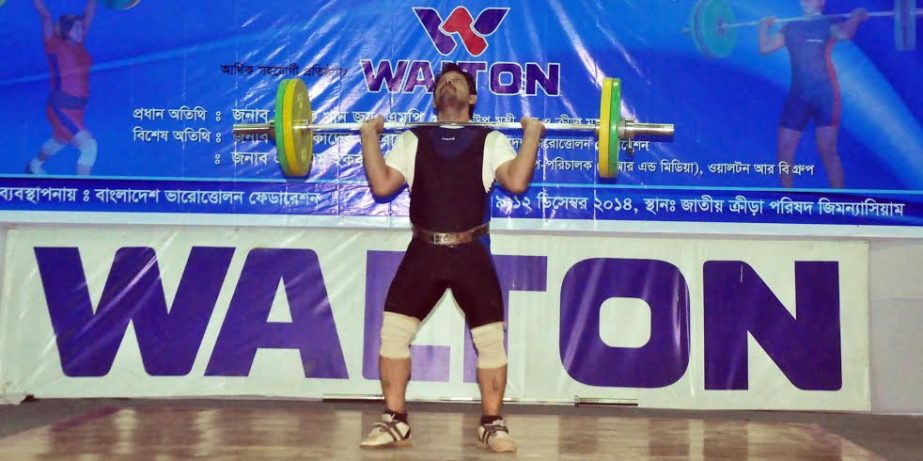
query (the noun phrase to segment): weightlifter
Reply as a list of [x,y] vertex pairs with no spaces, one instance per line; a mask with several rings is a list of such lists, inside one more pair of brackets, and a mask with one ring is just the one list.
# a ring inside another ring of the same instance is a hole
[[[384,128],[384,118],[379,116],[366,121],[361,128],[361,143],[365,169],[373,194],[379,197],[390,197],[407,183],[410,191],[410,219],[413,226],[413,237],[389,289],[385,302],[379,361],[380,379],[386,407],[382,416],[360,445],[364,447],[409,446],[412,434],[405,401],[405,391],[411,375],[410,345],[419,327],[446,290],[450,289],[464,314],[478,353],[477,379],[481,395],[482,417],[476,433],[480,445],[496,452],[513,452],[518,448],[501,415],[507,376],[507,357],[505,349],[504,307],[498,279],[489,248],[489,192],[495,181],[514,194],[523,193],[528,187],[533,174],[539,142],[545,131],[541,121],[526,117],[521,120],[523,139],[517,156],[506,136],[489,128],[469,126],[422,126],[400,133],[387,159],[381,156],[380,135]],[[433,102],[438,121],[446,123],[470,122],[477,99],[475,79],[455,64],[447,64],[436,79]]]
[[62,15],[55,25],[48,9],[42,0],[33,0],[41,21],[42,35],[50,70],[51,86],[46,109],[47,117],[52,127],[52,136],[43,143],[36,157],[26,165],[26,174],[45,174],[43,164],[51,157],[70,144],[80,151],[75,172],[79,175],[89,175],[97,157],[97,142],[84,125],[84,115],[89,96],[89,74],[92,60],[84,45],[84,41],[96,11],[96,0],[88,0],[82,15]]
[[[777,160],[792,165],[800,140],[809,120],[814,119],[817,148],[826,171],[829,184],[833,188],[845,188],[843,168],[837,148],[837,141],[840,122],[840,93],[835,70],[831,57],[833,45],[838,41],[851,40],[861,22],[868,18],[868,14],[863,8],[855,9],[846,21],[837,23],[832,19],[822,15],[825,0],[800,0],[801,6],[806,16],[816,18],[810,21],[788,23],[775,32],[769,33],[776,18],[770,17],[762,20],[758,30],[759,51],[764,54],[772,53],[784,47],[789,49],[792,71],[792,85],[781,115],[777,136]],[[794,180],[790,169],[782,169],[781,182],[783,187],[792,187]]]

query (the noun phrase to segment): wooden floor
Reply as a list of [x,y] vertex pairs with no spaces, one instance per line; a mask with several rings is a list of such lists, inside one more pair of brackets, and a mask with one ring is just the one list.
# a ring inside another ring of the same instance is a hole
[[534,415],[511,415],[507,420],[512,435],[521,443],[518,454],[491,454],[478,447],[474,436],[478,421],[478,415],[440,412],[415,412],[410,415],[414,434],[414,447],[388,450],[361,450],[357,444],[378,416],[375,411],[280,408],[193,408],[178,406],[151,406],[131,408],[102,408],[63,422],[0,438],[0,460],[66,459],[99,460],[248,459],[401,460],[465,460],[488,459],[585,460],[617,459],[624,460],[874,460],[883,459],[814,424],[791,424],[728,420],[724,421],[626,417]]

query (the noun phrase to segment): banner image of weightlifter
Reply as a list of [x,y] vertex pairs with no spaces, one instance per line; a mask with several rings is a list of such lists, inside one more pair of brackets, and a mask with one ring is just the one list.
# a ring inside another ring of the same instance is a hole
[[[706,84],[709,89],[736,79],[736,87],[749,89],[749,94],[732,90],[725,94],[710,93],[735,115],[737,132],[722,137],[725,149],[733,148],[734,153],[715,152],[722,158],[709,165],[710,172],[728,178],[748,178],[751,186],[764,187],[899,190],[920,188],[923,183],[923,163],[916,152],[923,148],[919,109],[914,103],[917,83],[904,72],[919,71],[921,56],[915,32],[920,16],[914,1],[859,0],[855,1],[783,0],[768,2],[713,0],[692,0],[685,31],[699,53],[711,59],[706,66],[714,72]],[[754,123],[774,123],[777,129],[756,133]]]
[[[822,15],[825,0],[800,0],[807,21],[790,23],[773,32],[769,32],[777,17],[764,18],[759,27],[759,49],[762,54],[772,53],[784,47],[788,49],[792,67],[792,78],[791,89],[782,112],[778,133],[778,162],[793,165],[796,150],[808,122],[813,118],[816,128],[815,137],[818,150],[831,188],[845,188],[843,168],[837,149],[837,138],[840,121],[840,93],[834,65],[831,59],[832,49],[836,42],[852,39],[860,23],[868,18],[868,12],[858,7],[845,22],[836,22]],[[782,187],[793,187],[794,177],[789,169],[780,172]]]
[[62,14],[55,23],[50,11],[43,0],[32,0],[41,21],[42,35],[50,73],[50,90],[46,109],[47,117],[52,129],[52,135],[42,144],[37,156],[26,165],[26,172],[30,174],[45,174],[44,163],[70,144],[80,151],[76,166],[76,174],[83,176],[90,174],[96,160],[98,148],[97,142],[84,123],[85,109],[89,101],[89,77],[92,60],[84,42],[96,13],[96,0],[88,0],[83,14]]

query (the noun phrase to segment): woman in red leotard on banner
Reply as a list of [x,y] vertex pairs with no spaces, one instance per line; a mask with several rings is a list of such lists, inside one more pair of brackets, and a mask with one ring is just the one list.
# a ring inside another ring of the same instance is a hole
[[89,97],[89,76],[92,60],[83,43],[96,11],[96,0],[89,0],[82,15],[62,15],[55,25],[48,9],[42,0],[32,0],[41,19],[42,33],[50,74],[50,91],[46,110],[48,119],[52,127],[52,136],[42,145],[37,157],[31,160],[25,171],[32,174],[45,174],[43,163],[69,144],[74,146],[80,151],[75,172],[79,175],[89,175],[97,157],[97,143],[84,124],[84,113]]

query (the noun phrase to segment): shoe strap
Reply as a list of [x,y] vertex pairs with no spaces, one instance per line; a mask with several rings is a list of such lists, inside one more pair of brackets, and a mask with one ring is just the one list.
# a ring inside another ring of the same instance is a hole
[[378,428],[384,432],[388,433],[394,441],[404,440],[409,437],[410,433],[409,425],[406,436],[401,436],[401,432],[397,425],[400,421],[396,420],[386,421],[377,422],[373,424],[373,428]]
[[506,426],[501,424],[488,424],[486,425],[482,425],[484,431],[480,438],[483,443],[488,443],[490,439],[496,435],[500,432],[509,433],[509,432]]

